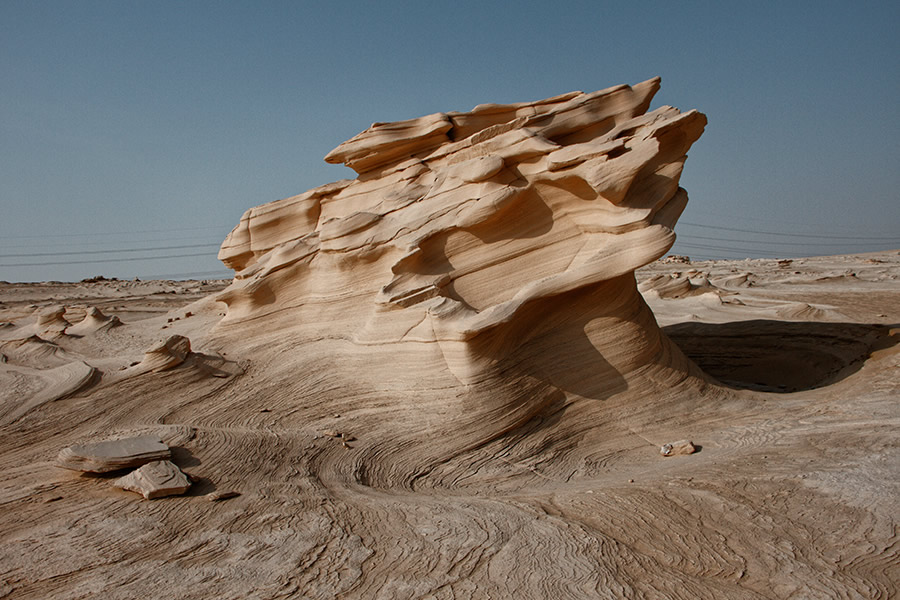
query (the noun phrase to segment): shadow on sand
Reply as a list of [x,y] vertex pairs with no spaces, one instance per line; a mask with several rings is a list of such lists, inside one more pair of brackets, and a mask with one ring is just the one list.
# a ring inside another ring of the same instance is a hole
[[665,334],[708,374],[728,387],[778,393],[790,393],[830,385],[856,372],[874,352],[894,347],[900,340],[900,335],[890,335],[895,325],[874,325],[850,323],[794,322],[767,320],[754,320],[716,324],[687,322],[662,328]]

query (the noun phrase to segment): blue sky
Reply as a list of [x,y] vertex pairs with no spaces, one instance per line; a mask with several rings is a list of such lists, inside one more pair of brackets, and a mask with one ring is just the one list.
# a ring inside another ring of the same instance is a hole
[[708,129],[690,152],[682,181],[691,199],[679,225],[676,252],[698,258],[783,257],[900,248],[900,4],[893,2],[484,2],[165,2],[55,2],[2,0],[0,8],[0,281],[75,280],[98,274],[119,278],[190,275],[201,277],[229,274],[215,258],[217,246],[247,208],[355,174],[321,160],[332,148],[374,122],[405,119],[440,111],[467,110],[480,103],[534,100],[573,90],[591,91],[661,75],[662,88],[653,104],[699,109],[709,117]]

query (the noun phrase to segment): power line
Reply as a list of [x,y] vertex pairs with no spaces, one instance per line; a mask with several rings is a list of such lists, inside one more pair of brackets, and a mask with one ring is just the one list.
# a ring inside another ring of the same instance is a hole
[[[820,234],[822,235],[760,231],[687,222],[682,222],[683,225],[717,230],[788,237],[823,238],[822,242],[778,242],[778,246],[820,246],[827,245],[836,246],[883,245],[887,243],[900,243],[900,236],[888,237],[879,236],[865,238]],[[138,248],[124,248],[101,250],[69,251],[45,253],[25,253],[2,255],[0,259],[84,255],[116,254],[218,247],[220,243],[214,243]],[[678,243],[679,247],[692,248],[730,254],[746,253],[779,256],[780,254],[772,249],[764,250],[729,246],[725,247],[700,243],[690,243],[691,239],[752,244],[772,244],[766,240],[752,240],[721,238],[705,236],[680,235]],[[68,261],[0,264],[3,268],[107,263],[208,256],[210,253],[191,253],[162,256],[157,256]],[[116,235],[128,233],[143,233],[204,230],[215,227],[204,227],[130,232],[105,232],[101,234],[63,234],[70,236],[103,235]],[[827,240],[858,240],[854,243],[832,243]],[[60,237],[61,236],[12,236],[22,238]],[[686,238],[688,242],[681,241]]]
[[[826,241],[818,242],[784,242],[778,241],[777,245],[804,246],[809,246],[820,247],[824,245],[833,246],[849,246],[853,247],[863,245],[884,245],[889,242],[847,242],[831,243]],[[712,237],[681,234],[678,239],[685,238],[729,242],[771,245],[774,242],[763,240],[750,240]]]
[[235,226],[230,225],[226,226],[210,226],[190,228],[173,228],[153,230],[147,230],[116,232],[108,232],[108,231],[89,233],[72,233],[56,234],[34,235],[22,235],[18,236],[8,235],[2,237],[13,239],[41,239],[67,237],[91,237],[117,235],[129,235],[145,233],[164,233],[182,231],[193,231],[210,230],[214,229],[220,231],[225,230],[229,231]]
[[888,240],[896,243],[900,243],[900,236],[844,236],[828,234],[810,234],[794,233],[772,232],[715,226],[682,221],[679,224],[710,229],[714,229],[738,232],[790,237],[836,239],[853,240]]
[[[796,225],[808,228],[818,229],[820,225],[807,221],[792,221],[781,218],[769,218],[740,215],[733,213],[723,213],[704,209],[701,214],[717,217],[721,217],[729,220],[746,221],[755,221],[765,223],[776,223],[783,226],[791,226]],[[869,232],[864,233],[855,231],[842,231],[840,235],[856,233],[861,237],[869,237]],[[876,233],[879,235],[890,235],[888,234]]]
[[106,259],[75,261],[65,261],[38,263],[0,264],[0,268],[19,267],[48,266],[87,264],[139,261],[160,260],[178,258],[210,256],[210,252],[196,253],[148,257],[136,257],[128,258]]
[[[73,251],[50,253],[14,254],[0,255],[0,259],[30,257],[61,256],[78,255],[95,254],[130,253],[148,251],[153,251],[183,249],[217,247],[221,244],[195,244],[193,245],[167,246],[148,248],[118,249],[103,250],[83,251]],[[153,257],[147,257],[148,259]]]
[[[111,244],[115,244],[124,243],[120,240],[104,240],[102,241],[67,241],[56,243],[28,241],[24,241],[9,243],[0,243],[0,248],[10,248],[19,249],[33,247],[37,249],[54,248],[62,247],[66,248],[87,247],[107,247]],[[189,242],[197,242],[201,240],[207,240],[211,244],[216,243],[220,244],[224,237],[217,236],[213,239],[205,235],[195,235],[188,237],[153,237],[146,239],[137,239],[133,237],[127,241],[138,243],[158,243]]]
[[730,247],[726,248],[700,244],[680,243],[678,247],[693,248],[704,250],[710,250],[718,252],[732,253],[732,254],[745,252],[745,253],[766,255],[774,257],[781,256],[781,253],[771,251],[742,248],[738,248]]

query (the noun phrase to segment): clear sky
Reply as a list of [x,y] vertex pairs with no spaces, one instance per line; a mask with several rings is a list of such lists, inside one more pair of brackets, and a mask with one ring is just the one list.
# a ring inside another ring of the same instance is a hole
[[676,230],[680,238],[673,252],[700,258],[781,257],[900,249],[900,2],[616,2],[514,1],[395,2],[78,1],[0,0],[0,281],[76,280],[98,274],[113,278],[229,275],[215,257],[218,245],[247,208],[355,174],[344,167],[324,164],[325,153],[373,123],[470,108],[480,103],[535,100],[573,90],[591,91],[661,75],[662,88],[653,104],[700,110],[710,119],[705,133],[691,150],[681,182],[692,198]]

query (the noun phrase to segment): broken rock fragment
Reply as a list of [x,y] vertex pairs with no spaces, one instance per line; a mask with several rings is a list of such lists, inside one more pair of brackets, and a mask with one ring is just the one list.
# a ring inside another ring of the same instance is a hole
[[675,442],[665,444],[661,446],[660,452],[662,456],[688,455],[693,453],[697,450],[690,440],[680,440]]
[[93,473],[102,473],[129,468],[139,467],[150,462],[171,458],[171,450],[156,436],[141,436],[91,444],[75,445],[62,449],[57,458],[57,466],[68,469]]
[[167,496],[184,494],[190,488],[191,484],[186,475],[173,463],[167,460],[162,460],[149,463],[117,480],[113,483],[117,487],[142,494],[145,499],[153,499]]
[[216,502],[226,500],[240,496],[241,494],[238,492],[231,490],[221,491],[217,490],[206,494],[206,499],[211,502]]

